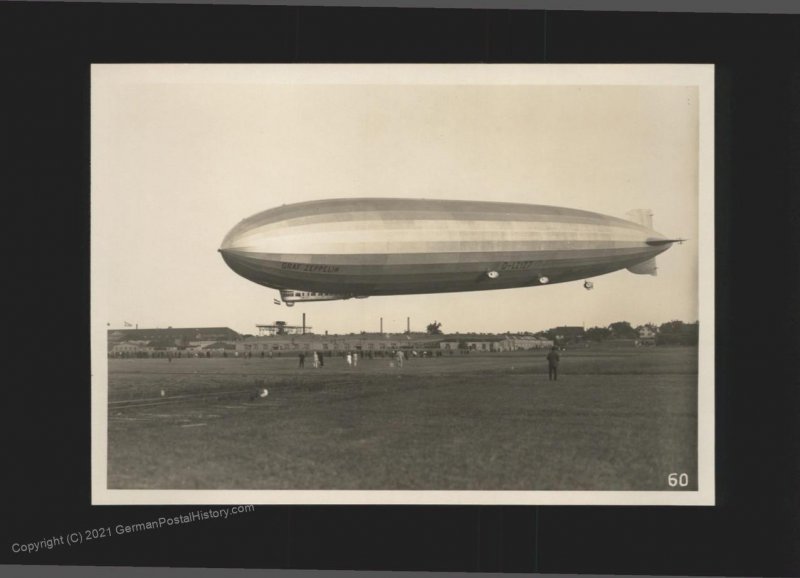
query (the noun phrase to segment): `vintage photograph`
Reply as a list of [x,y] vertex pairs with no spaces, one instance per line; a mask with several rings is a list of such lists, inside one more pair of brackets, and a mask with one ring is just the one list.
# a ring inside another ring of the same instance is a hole
[[714,68],[710,65],[257,65],[104,64],[91,66],[92,499],[94,504],[591,504],[714,505]]

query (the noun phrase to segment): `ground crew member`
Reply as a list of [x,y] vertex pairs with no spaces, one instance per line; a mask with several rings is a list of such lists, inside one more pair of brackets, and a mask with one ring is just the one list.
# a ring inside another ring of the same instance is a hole
[[557,380],[558,367],[560,359],[556,346],[553,346],[551,350],[546,357],[547,357],[549,370],[549,380]]

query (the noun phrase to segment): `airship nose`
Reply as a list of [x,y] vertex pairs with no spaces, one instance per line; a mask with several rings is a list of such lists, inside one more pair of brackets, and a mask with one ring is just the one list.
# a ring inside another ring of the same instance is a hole
[[237,247],[239,238],[241,233],[240,226],[238,225],[230,230],[223,239],[218,251],[224,254],[228,251]]
[[233,270],[239,272],[242,270],[245,263],[245,255],[235,249],[219,247],[218,251],[221,255],[225,263]]
[[253,253],[258,251],[260,247],[258,240],[258,227],[252,223],[246,220],[241,222],[231,229],[223,239],[218,251],[227,265],[240,275],[252,280],[258,269]]
[[252,223],[247,220],[244,220],[232,228],[223,239],[219,250],[220,252],[239,251],[246,251],[258,243],[258,228],[257,224]]
[[235,272],[249,279],[252,277],[252,259],[249,258],[249,253],[242,242],[239,231],[235,227],[224,238],[218,251],[221,255],[225,263]]

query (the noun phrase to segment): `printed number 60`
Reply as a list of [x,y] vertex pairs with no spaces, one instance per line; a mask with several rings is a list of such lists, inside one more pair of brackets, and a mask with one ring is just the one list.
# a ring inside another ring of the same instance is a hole
[[677,473],[671,473],[668,477],[668,483],[670,487],[675,487],[677,486],[684,487],[688,486],[689,480],[688,474],[684,473],[679,474]]

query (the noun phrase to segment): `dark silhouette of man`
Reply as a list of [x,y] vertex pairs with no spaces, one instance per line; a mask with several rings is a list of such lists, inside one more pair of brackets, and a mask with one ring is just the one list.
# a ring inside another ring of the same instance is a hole
[[305,357],[304,353],[301,352],[299,355],[299,368],[303,368],[304,367]]
[[549,381],[557,380],[558,367],[560,359],[556,346],[553,346],[551,350],[547,356],[549,371]]

